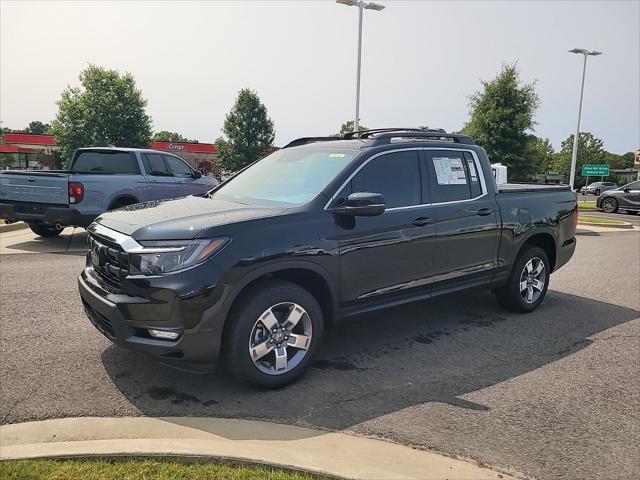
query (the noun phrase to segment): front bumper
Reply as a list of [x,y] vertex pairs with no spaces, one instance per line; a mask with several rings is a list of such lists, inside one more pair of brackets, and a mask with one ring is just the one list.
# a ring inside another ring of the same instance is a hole
[[0,203],[0,218],[12,221],[24,221],[28,223],[35,222],[50,225],[74,226],[85,227],[89,225],[95,217],[95,215],[84,215],[74,208],[70,208],[45,204],[16,202],[17,203]]
[[[219,356],[223,323],[216,314],[222,288],[215,285],[205,286],[194,293],[185,294],[186,282],[201,278],[203,272],[195,272],[194,276],[181,274],[163,277],[152,277],[142,280],[123,282],[123,291],[119,293],[108,292],[101,285],[88,260],[88,264],[78,279],[79,291],[87,317],[100,332],[117,345],[150,355],[171,366],[195,372],[212,372]],[[155,338],[148,334],[148,329],[161,329],[181,332],[177,340],[164,340]],[[212,264],[193,268],[211,271],[216,268]]]

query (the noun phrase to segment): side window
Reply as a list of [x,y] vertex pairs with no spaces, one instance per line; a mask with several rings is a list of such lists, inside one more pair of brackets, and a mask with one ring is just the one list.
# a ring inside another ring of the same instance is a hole
[[143,164],[144,162],[146,172],[150,175],[159,176],[169,176],[170,174],[165,163],[161,154],[143,154]]
[[[432,203],[439,203],[466,200],[472,198],[472,191],[476,191],[480,190],[478,173],[472,160],[465,156],[464,152],[448,150],[430,150],[425,152],[429,177]],[[472,172],[468,169],[473,168]]]
[[640,190],[640,181],[635,182],[631,183],[626,187],[630,190]]
[[164,156],[165,160],[167,163],[174,177],[187,178],[191,178],[193,175],[193,170],[182,160],[172,156]]
[[361,192],[380,193],[384,197],[386,208],[391,208],[416,205],[421,204],[421,184],[418,151],[404,151],[391,153],[382,155],[372,160],[361,169],[351,181],[351,192]]
[[464,154],[467,166],[469,181],[471,194],[471,198],[479,197],[482,193],[482,189],[481,185],[480,174],[476,168],[476,164],[474,160],[472,155],[468,152],[463,152]]

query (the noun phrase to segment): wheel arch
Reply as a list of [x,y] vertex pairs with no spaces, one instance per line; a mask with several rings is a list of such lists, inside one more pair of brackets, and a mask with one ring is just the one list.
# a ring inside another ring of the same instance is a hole
[[129,205],[137,203],[139,203],[139,201],[135,195],[131,194],[121,194],[123,195],[119,195],[112,199],[107,210],[111,210],[114,209],[115,205],[120,202],[123,201],[128,202],[123,205]]
[[517,258],[525,247],[532,245],[540,247],[546,254],[551,264],[550,267],[551,272],[555,270],[557,252],[556,239],[551,233],[545,232],[538,232],[528,237],[521,246],[515,258]]
[[331,325],[339,319],[338,297],[328,272],[318,265],[308,262],[284,262],[256,270],[242,279],[229,294],[222,307],[218,313],[225,319],[222,329],[223,342],[228,325],[227,321],[233,309],[238,303],[244,293],[257,286],[262,282],[274,279],[284,280],[298,285],[310,292],[317,300],[322,310],[325,326]]

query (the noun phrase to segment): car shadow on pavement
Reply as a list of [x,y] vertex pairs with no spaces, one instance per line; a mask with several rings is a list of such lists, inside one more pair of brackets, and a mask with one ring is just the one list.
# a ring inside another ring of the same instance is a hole
[[102,352],[102,363],[115,385],[142,414],[150,416],[189,416],[222,417],[264,420],[322,429],[342,429],[413,405],[431,402],[442,402],[462,408],[484,411],[490,407],[465,400],[462,396],[521,375],[556,361],[590,345],[589,336],[639,317],[639,311],[572,295],[550,291],[538,310],[530,314],[515,314],[501,310],[490,293],[465,294],[391,309],[337,325],[326,333],[323,346],[311,370],[297,382],[285,388],[273,391],[261,390],[238,384],[225,375],[222,366],[216,374],[198,375],[178,371],[161,365],[151,358],[113,346]]
[[21,235],[8,236],[4,238],[2,243],[3,248],[14,253],[44,253],[83,256],[88,251],[87,234],[85,230],[68,228],[68,233],[64,232],[57,237],[49,238],[39,237],[31,234],[27,231]]

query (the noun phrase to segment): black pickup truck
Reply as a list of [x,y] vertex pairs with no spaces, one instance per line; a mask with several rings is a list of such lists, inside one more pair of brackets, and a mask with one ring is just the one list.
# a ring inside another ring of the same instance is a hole
[[570,259],[576,246],[577,198],[566,186],[496,185],[486,153],[467,137],[434,131],[403,129],[382,129],[348,134],[341,138],[303,138],[258,161],[206,195],[138,204],[102,214],[89,228],[90,253],[79,279],[80,294],[88,317],[98,330],[121,346],[151,354],[165,363],[189,370],[210,371],[221,356],[225,366],[239,379],[266,387],[282,386],[299,376],[311,362],[326,327],[353,316],[396,305],[479,288],[493,290],[500,305],[517,312],[531,312],[542,303],[552,274]]

